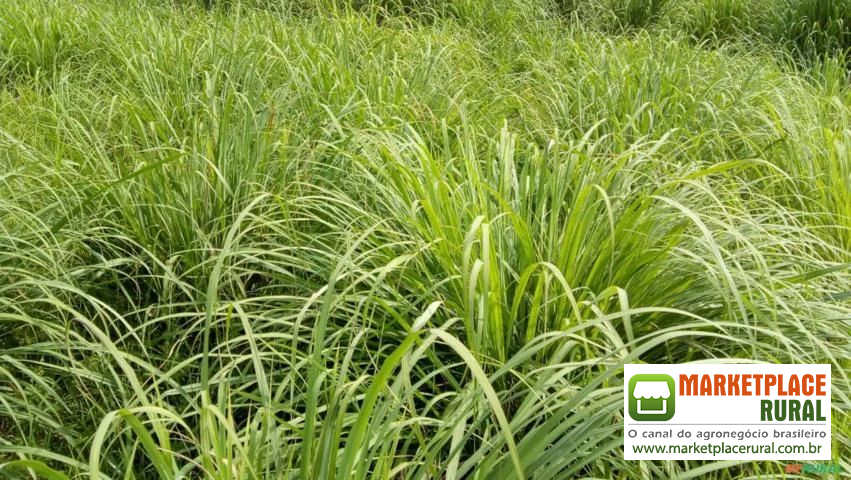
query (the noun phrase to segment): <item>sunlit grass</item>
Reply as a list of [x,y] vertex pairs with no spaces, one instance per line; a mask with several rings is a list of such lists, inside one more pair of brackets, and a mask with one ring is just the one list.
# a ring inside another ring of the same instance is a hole
[[30,0],[0,10],[0,399],[0,476],[120,478],[736,478],[781,475],[782,465],[771,462],[625,462],[622,450],[623,363],[746,361],[833,364],[834,458],[849,472],[849,331],[851,314],[851,93],[842,57],[814,55],[804,69],[782,44],[767,44],[747,17],[754,7],[731,2],[703,2],[704,16],[675,17],[690,9],[682,1],[657,2],[658,11],[628,10],[642,2],[561,3],[460,0],[449,2],[211,2],[55,0]]

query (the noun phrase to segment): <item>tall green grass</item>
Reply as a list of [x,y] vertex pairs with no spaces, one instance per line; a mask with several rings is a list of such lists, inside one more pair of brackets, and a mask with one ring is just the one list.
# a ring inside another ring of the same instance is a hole
[[789,30],[785,35],[797,50],[806,54],[827,55],[834,53],[851,56],[851,2],[844,0],[825,0],[821,1],[807,0],[788,1],[785,7],[783,22]]
[[[834,457],[847,472],[851,308],[851,92],[841,58],[815,59],[809,70],[797,70],[766,44],[747,50],[747,24],[723,23],[739,14],[718,5],[702,30],[673,15],[682,5],[672,2],[616,31],[552,14],[553,3],[457,1],[448,14],[424,3],[235,2],[206,9],[202,2],[30,0],[0,10],[0,377],[0,476],[12,478],[620,478],[750,478],[782,475],[782,465],[771,462],[625,462],[622,450],[623,364],[639,362],[797,362],[833,364]],[[727,40],[710,45],[690,41],[698,31]]]

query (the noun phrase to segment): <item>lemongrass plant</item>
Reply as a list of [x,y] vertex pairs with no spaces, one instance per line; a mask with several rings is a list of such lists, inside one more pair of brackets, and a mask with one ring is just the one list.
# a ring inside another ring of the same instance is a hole
[[629,29],[605,24],[624,12],[603,1],[580,5],[545,1],[353,2],[316,0],[220,2],[27,0],[0,9],[0,405],[0,476],[12,478],[289,478],[312,479],[421,478],[748,478],[781,475],[778,462],[626,462],[622,457],[624,363],[735,362],[832,363],[834,460],[847,472],[851,300],[851,93],[842,57],[822,56],[804,69],[777,44],[756,40],[758,27],[720,11],[693,23],[683,1],[658,2],[658,12],[633,11]]

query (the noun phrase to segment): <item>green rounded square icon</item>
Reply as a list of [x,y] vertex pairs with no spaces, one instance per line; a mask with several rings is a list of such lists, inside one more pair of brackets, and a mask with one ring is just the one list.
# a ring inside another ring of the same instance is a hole
[[671,376],[664,374],[636,374],[631,377],[628,384],[628,404],[629,416],[636,421],[668,421],[675,415],[675,380]]

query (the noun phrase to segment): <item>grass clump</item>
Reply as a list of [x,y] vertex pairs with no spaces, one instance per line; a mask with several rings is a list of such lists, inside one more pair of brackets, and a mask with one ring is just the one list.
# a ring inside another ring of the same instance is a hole
[[786,3],[782,19],[783,30],[780,34],[800,53],[806,56],[851,55],[851,2],[844,0],[795,0]]
[[612,0],[609,6],[617,22],[617,26],[622,29],[627,30],[647,27],[657,22],[670,2],[667,0]]
[[0,359],[0,477],[251,478],[746,478],[782,475],[780,463],[625,462],[622,450],[623,364],[737,361],[832,363],[835,460],[848,470],[849,332],[851,325],[851,92],[842,60],[826,56],[807,71],[789,69],[769,47],[683,41],[685,35],[748,36],[746,22],[732,26],[740,6],[720,4],[692,31],[670,19],[676,3],[623,13],[630,35],[578,22],[604,2],[577,7],[570,21],[550,16],[549,3],[465,1],[446,15],[417,2],[382,11],[309,1],[298,12],[255,2],[207,9],[161,1],[29,0],[0,11]]
[[748,2],[740,0],[702,0],[689,5],[689,8],[693,8],[692,15],[685,28],[698,40],[727,41],[734,40],[747,32],[749,19]]

